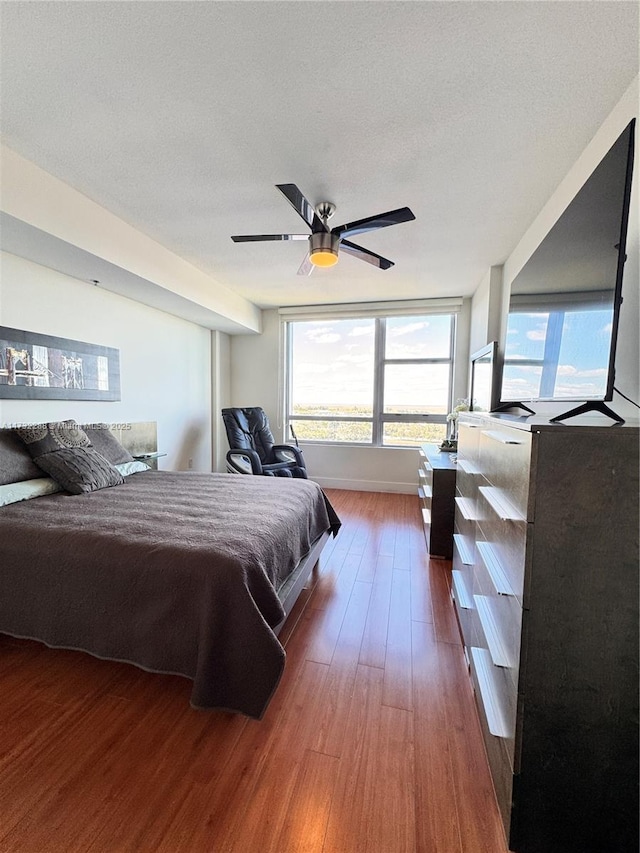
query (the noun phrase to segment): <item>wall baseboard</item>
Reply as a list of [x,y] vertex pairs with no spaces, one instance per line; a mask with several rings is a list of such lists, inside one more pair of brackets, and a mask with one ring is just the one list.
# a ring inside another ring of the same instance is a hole
[[362,491],[413,494],[417,496],[417,483],[409,483],[380,481],[358,480],[352,480],[336,478],[314,477],[309,478],[318,483],[323,488]]

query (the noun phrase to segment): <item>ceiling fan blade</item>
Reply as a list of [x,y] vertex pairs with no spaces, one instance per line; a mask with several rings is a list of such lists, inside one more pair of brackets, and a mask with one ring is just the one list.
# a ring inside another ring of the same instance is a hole
[[310,255],[308,252],[304,259],[297,272],[298,275],[304,275],[309,276],[313,272],[314,266],[310,260]]
[[271,241],[308,240],[310,235],[286,234],[279,234],[277,235],[246,235],[232,236],[231,239],[235,242]]
[[395,263],[373,252],[343,239],[340,244],[340,251],[362,260],[384,270],[394,266]]
[[314,233],[320,231],[328,231],[329,229],[316,213],[314,207],[304,196],[295,184],[281,184],[276,186],[282,193],[296,211],[311,228]]
[[414,220],[415,216],[409,207],[405,207],[359,220],[336,227],[332,229],[332,233],[339,235],[341,237],[348,237],[397,224]]

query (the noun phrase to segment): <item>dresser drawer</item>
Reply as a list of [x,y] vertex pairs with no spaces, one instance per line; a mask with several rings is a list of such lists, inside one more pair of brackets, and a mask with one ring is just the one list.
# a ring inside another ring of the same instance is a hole
[[490,730],[486,707],[488,697],[482,694],[483,685],[482,678],[482,667],[486,662],[478,658],[478,649],[470,649],[470,672],[478,710],[478,716],[489,763],[497,800],[507,837],[509,832],[513,778],[513,768],[508,749],[508,742],[503,737],[497,736]]
[[[495,665],[489,649],[479,611],[476,607],[471,613],[471,623],[470,634],[473,639],[473,645],[469,647],[469,655],[472,663],[471,670],[475,675],[481,703],[487,726],[492,735],[500,739],[511,768],[514,764],[516,718],[518,694],[513,682],[512,673],[505,668]],[[477,603],[479,597],[473,597]]]
[[480,432],[484,421],[478,419],[471,422],[467,422],[461,418],[458,422],[458,459],[462,458],[470,463],[479,463],[479,448]]
[[524,601],[525,558],[528,524],[524,521],[502,520],[489,504],[482,493],[478,500],[480,520],[475,530],[476,546],[480,551],[480,558],[484,558],[485,567],[498,579],[503,575],[507,587],[515,596],[521,606]]
[[465,460],[459,460],[456,476],[456,482],[457,492],[459,495],[475,499],[477,492],[478,481],[479,477],[475,468],[472,468],[469,462]]
[[491,425],[481,428],[479,438],[482,473],[488,482],[506,502],[510,503],[522,518],[527,519],[530,471],[531,441],[531,434],[521,430]]

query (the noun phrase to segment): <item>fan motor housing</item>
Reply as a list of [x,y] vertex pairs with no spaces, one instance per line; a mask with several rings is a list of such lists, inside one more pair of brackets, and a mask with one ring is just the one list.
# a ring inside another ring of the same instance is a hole
[[317,266],[326,267],[333,266],[338,260],[338,250],[340,239],[338,235],[335,235],[330,232],[318,232],[310,235],[309,240],[309,259],[313,265]]

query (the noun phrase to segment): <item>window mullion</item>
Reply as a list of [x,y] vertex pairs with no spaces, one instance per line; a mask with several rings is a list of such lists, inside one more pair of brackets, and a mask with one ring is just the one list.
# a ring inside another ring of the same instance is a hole
[[373,410],[373,420],[372,441],[374,446],[381,446],[383,429],[382,424],[382,414],[384,395],[384,362],[386,331],[386,322],[384,318],[376,318],[374,353],[374,387]]

